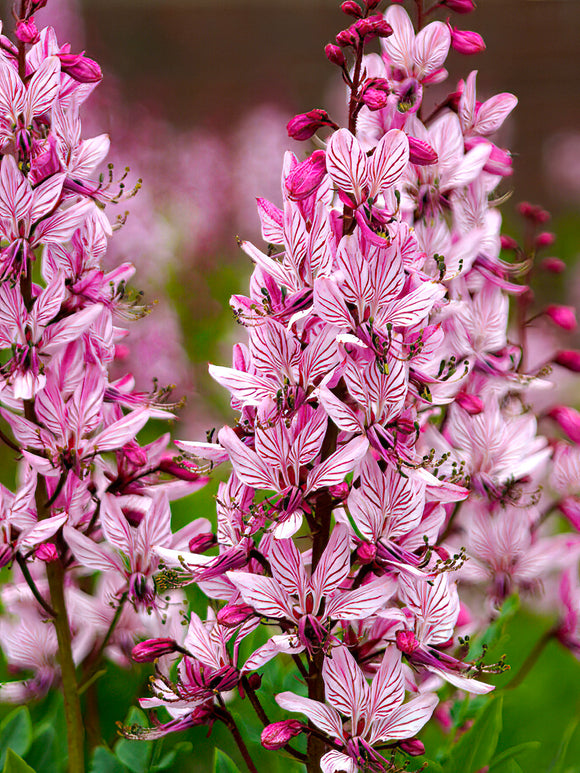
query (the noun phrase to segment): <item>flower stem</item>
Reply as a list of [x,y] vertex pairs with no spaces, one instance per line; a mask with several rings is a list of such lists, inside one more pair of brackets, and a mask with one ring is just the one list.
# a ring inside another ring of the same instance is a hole
[[56,630],[58,645],[58,652],[57,657],[60,666],[67,732],[68,754],[68,767],[69,773],[84,773],[85,768],[84,759],[84,731],[74,663],[72,653],[71,636],[64,594],[64,579],[65,573],[61,561],[57,560],[47,564],[47,576],[50,590],[51,604],[55,614],[53,622]]
[[226,724],[234,739],[250,773],[258,773],[258,771],[252,760],[251,756],[234,719],[230,712],[226,708],[222,698],[218,694],[218,701],[222,708],[221,714],[222,714],[224,723]]
[[528,674],[533,668],[545,647],[549,642],[556,635],[556,628],[549,628],[536,643],[528,655],[522,666],[514,677],[503,689],[508,690],[517,688],[524,680]]

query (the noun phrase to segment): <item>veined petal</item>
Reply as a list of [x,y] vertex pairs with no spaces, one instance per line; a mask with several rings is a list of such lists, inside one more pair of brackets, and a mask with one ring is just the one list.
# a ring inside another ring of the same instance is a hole
[[344,740],[342,725],[342,721],[337,711],[331,707],[314,700],[299,696],[291,692],[284,692],[275,696],[276,701],[280,707],[289,711],[298,712],[304,714],[318,727],[332,737],[337,737]]
[[314,469],[308,474],[307,483],[307,493],[325,486],[333,486],[342,482],[347,474],[353,470],[355,465],[365,454],[369,445],[367,437],[359,437],[352,440],[339,450],[333,454],[323,463]]
[[368,182],[367,158],[358,141],[348,129],[342,128],[335,132],[331,137],[328,143],[326,159],[328,172],[332,180],[342,192],[353,193],[357,204],[361,204],[366,199],[365,188]]

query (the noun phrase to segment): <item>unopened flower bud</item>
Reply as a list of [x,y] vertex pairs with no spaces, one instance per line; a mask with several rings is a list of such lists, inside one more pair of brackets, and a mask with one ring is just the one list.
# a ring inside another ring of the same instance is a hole
[[546,257],[541,261],[540,265],[541,269],[550,273],[559,274],[565,271],[566,265],[564,261],[558,258],[554,257]]
[[35,548],[35,557],[42,561],[48,563],[56,561],[58,558],[58,552],[56,546],[52,543],[44,543]]
[[314,193],[320,185],[327,173],[326,166],[326,153],[322,150],[315,150],[308,159],[296,165],[292,171],[287,176],[284,184],[291,200],[296,201],[301,201],[307,198]]
[[353,47],[357,45],[359,41],[359,36],[356,29],[354,25],[338,33],[336,37],[336,43],[342,48],[351,46]]
[[372,39],[376,37],[389,37],[393,32],[392,28],[384,18],[382,14],[376,14],[376,15],[357,21],[354,26],[361,38]]
[[425,752],[425,747],[422,741],[416,738],[412,739],[408,739],[404,740],[399,743],[401,750],[405,752],[411,756],[422,756]]
[[452,27],[448,24],[451,34],[451,44],[453,49],[462,54],[467,55],[473,55],[484,51],[486,47],[483,38],[477,32],[466,30],[461,30]]
[[550,318],[556,325],[565,330],[572,331],[576,329],[577,325],[575,308],[574,307],[554,304],[548,306],[543,313]]
[[370,88],[365,90],[361,97],[362,101],[371,111],[375,111],[383,109],[386,105],[388,100],[388,94],[376,89]]
[[576,350],[559,350],[554,358],[554,362],[561,366],[566,368],[571,371],[576,373],[580,373],[580,351]]
[[500,240],[501,245],[501,249],[506,250],[517,251],[519,248],[517,241],[511,237],[506,235],[501,235]]
[[329,492],[332,497],[336,499],[342,500],[347,498],[349,494],[349,484],[343,481],[342,483],[329,487]]
[[32,13],[45,7],[48,1],[49,0],[31,0],[29,8],[30,12]]
[[170,638],[156,638],[141,642],[134,646],[132,652],[132,659],[136,662],[142,663],[147,662],[151,662],[164,655],[170,654],[180,650],[179,646],[175,640]]
[[211,532],[205,532],[194,537],[189,541],[189,551],[192,553],[199,554],[203,553],[211,547],[215,545],[217,541],[216,536]]
[[414,632],[410,630],[400,630],[396,632],[396,644],[398,649],[402,652],[408,655],[413,653],[420,645],[415,636]]
[[[382,0],[364,0],[366,7],[370,10],[372,10],[378,6],[381,1]],[[398,0],[392,0],[395,2]]]
[[261,733],[261,742],[263,747],[268,750],[277,750],[284,747],[292,738],[300,734],[303,729],[302,723],[297,720],[290,719],[267,725]]
[[255,614],[255,610],[251,606],[241,603],[243,604],[228,604],[217,612],[217,621],[222,625],[229,628],[233,628],[237,627],[243,623],[248,619]]
[[313,136],[321,127],[326,126],[337,128],[335,123],[330,118],[327,112],[321,109],[314,109],[309,112],[297,115],[287,124],[287,131],[289,136],[296,140],[306,140]]
[[548,416],[558,423],[558,424],[572,442],[576,443],[580,443],[580,412],[571,407],[560,405],[553,408],[549,411]]
[[328,43],[325,48],[325,53],[328,60],[332,63],[336,65],[341,67],[346,64],[346,60],[344,55],[340,47],[336,45]]
[[484,404],[481,398],[473,394],[461,392],[456,395],[456,403],[470,415],[477,415],[483,412],[484,408]]
[[75,80],[81,83],[94,83],[102,80],[102,72],[100,67],[97,62],[84,56],[84,54],[59,53],[58,55],[61,62],[61,70],[67,74]]
[[358,18],[362,18],[363,14],[362,10],[358,3],[354,0],[345,0],[341,5],[341,11],[346,14]]
[[555,234],[548,232],[541,232],[536,238],[535,242],[538,249],[544,248],[550,246],[554,243],[556,239]]
[[548,211],[537,205],[530,204],[529,202],[521,202],[517,207],[519,214],[533,222],[539,225],[543,224],[549,221],[551,216]]
[[409,136],[409,161],[414,164],[419,165],[429,165],[437,163],[438,159],[438,155],[431,145],[422,140]]
[[253,673],[248,676],[248,683],[249,687],[253,690],[257,690],[261,687],[262,679],[261,675],[257,673]]
[[39,38],[39,33],[33,18],[31,17],[26,20],[19,21],[16,27],[15,33],[17,38],[22,42],[28,44],[35,44]]
[[466,14],[472,12],[475,8],[475,4],[473,0],[443,0],[442,5],[457,13],[462,14]]
[[370,564],[375,560],[377,549],[375,545],[367,542],[363,542],[357,549],[357,553],[356,554],[358,559],[361,564]]

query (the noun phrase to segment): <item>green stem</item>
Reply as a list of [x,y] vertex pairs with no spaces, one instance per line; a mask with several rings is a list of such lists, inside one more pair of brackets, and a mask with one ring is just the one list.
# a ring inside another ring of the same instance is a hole
[[68,754],[68,767],[69,773],[84,773],[85,768],[84,759],[84,729],[72,651],[71,635],[64,593],[64,583],[65,573],[61,561],[57,560],[48,563],[46,568],[52,606],[55,613],[53,621],[57,635],[58,647],[57,658],[60,666],[67,732]]
[[23,576],[36,600],[52,619],[56,616],[56,612],[54,610],[43,597],[30,574],[24,557],[18,552],[15,557]]
[[503,689],[508,690],[515,689],[521,684],[535,665],[542,652],[551,639],[556,635],[556,628],[551,628],[544,633],[542,637],[538,640],[515,676]]

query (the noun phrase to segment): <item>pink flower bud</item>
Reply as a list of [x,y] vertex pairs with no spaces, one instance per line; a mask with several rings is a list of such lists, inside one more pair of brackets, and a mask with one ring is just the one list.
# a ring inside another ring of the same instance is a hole
[[306,140],[313,136],[321,127],[326,126],[338,128],[325,111],[321,109],[314,109],[309,112],[297,115],[287,124],[287,131],[289,136],[296,140]]
[[425,752],[425,747],[423,743],[419,739],[415,738],[401,741],[399,745],[402,750],[411,756],[422,756]]
[[536,247],[539,249],[544,248],[551,245],[555,243],[556,237],[554,233],[548,232],[541,232],[536,238]]
[[368,88],[363,93],[361,97],[362,102],[372,111],[382,110],[386,106],[388,99],[388,95],[383,91],[372,88]]
[[528,202],[521,202],[517,208],[518,212],[524,217],[539,225],[543,224],[549,221],[551,216],[548,211],[537,205],[533,205]]
[[328,60],[332,63],[336,65],[341,67],[346,64],[346,60],[344,55],[340,47],[336,45],[328,43],[325,48],[325,53]]
[[420,645],[415,636],[413,631],[409,630],[400,630],[396,632],[396,643],[399,650],[408,655],[412,654]]
[[476,396],[477,395],[461,392],[456,395],[456,403],[470,415],[477,415],[483,412],[484,408],[484,404],[480,397]]
[[376,37],[389,37],[393,32],[392,27],[387,23],[382,14],[379,14],[357,21],[354,26],[361,38],[372,39]]
[[142,663],[147,662],[151,662],[164,655],[179,651],[179,646],[176,641],[170,638],[157,638],[141,642],[134,646],[132,652],[132,659],[136,662]]
[[217,618],[218,622],[222,625],[229,628],[234,628],[240,625],[255,614],[255,610],[248,605],[241,603],[243,604],[228,604],[218,611]]
[[565,262],[558,258],[554,257],[546,257],[541,261],[540,265],[541,269],[550,273],[559,274],[565,271],[566,267]]
[[575,308],[574,307],[554,304],[548,306],[543,313],[550,318],[556,325],[567,331],[572,331],[576,329],[577,325]]
[[16,36],[21,42],[29,44],[35,44],[39,39],[39,33],[33,18],[31,16],[29,19],[20,21],[18,23],[15,32]]
[[358,559],[361,564],[369,564],[373,562],[376,556],[377,549],[375,545],[370,543],[365,542],[360,545],[357,550],[356,554]]
[[435,150],[426,142],[413,137],[409,136],[409,159],[411,163],[418,165],[429,165],[437,163],[438,159],[438,156]]
[[357,45],[359,41],[359,37],[356,29],[353,24],[350,27],[338,33],[336,37],[336,42],[341,48],[348,47],[353,47]]
[[571,371],[576,373],[580,373],[580,351],[576,350],[559,350],[554,358],[554,362],[561,366],[566,368]]
[[346,14],[358,18],[362,18],[363,15],[362,10],[358,3],[353,0],[345,0],[341,5],[341,11]]
[[31,0],[30,5],[30,11],[33,12],[37,10],[39,10],[45,7],[48,1],[49,0]]
[[475,8],[475,3],[471,0],[443,0],[443,5],[453,11],[460,14],[466,14],[472,12]]
[[520,248],[516,240],[509,236],[505,235],[501,235],[500,239],[501,245],[501,249],[505,250],[509,250],[516,251]]
[[216,536],[210,532],[206,532],[193,537],[189,542],[189,551],[192,553],[199,554],[203,553],[211,547],[215,545],[217,541]]
[[575,443],[580,443],[580,412],[568,406],[555,406],[547,415],[558,423],[561,428],[570,439]]
[[466,30],[461,30],[452,27],[448,24],[451,34],[451,44],[454,50],[465,55],[472,55],[484,51],[486,47],[483,38],[477,32]]
[[52,543],[43,543],[36,548],[35,553],[35,557],[42,561],[49,563],[58,560],[58,552],[56,546]]
[[[382,0],[364,0],[366,7],[370,10],[372,10],[378,6],[381,1]],[[397,2],[399,0],[392,0],[393,2]]]
[[257,673],[253,673],[248,676],[248,684],[251,689],[256,690],[260,688],[262,680],[261,675]]
[[349,484],[345,482],[329,487],[329,492],[332,497],[337,499],[342,500],[347,498],[349,494]]
[[314,193],[320,185],[326,175],[326,153],[322,150],[315,150],[309,158],[295,166],[293,170],[287,176],[285,182],[285,186],[291,200],[296,201],[304,200]]
[[84,56],[84,54],[59,53],[58,55],[61,62],[61,70],[80,83],[94,83],[102,80],[102,72],[100,67],[97,62]]
[[300,734],[303,729],[302,723],[297,720],[290,719],[271,724],[265,727],[261,734],[261,742],[263,747],[268,750],[277,750],[282,748],[288,743],[290,739]]

